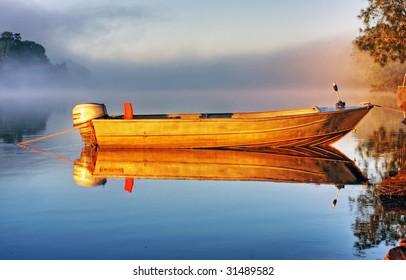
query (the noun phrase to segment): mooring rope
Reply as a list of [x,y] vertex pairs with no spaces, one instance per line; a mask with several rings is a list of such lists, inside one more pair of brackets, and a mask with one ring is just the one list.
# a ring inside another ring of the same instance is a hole
[[39,149],[31,147],[27,145],[26,144],[35,142],[53,137],[71,132],[75,130],[74,128],[67,130],[48,135],[33,139],[17,143],[16,145],[23,148],[39,153],[53,157],[59,160],[61,160],[70,163],[74,163],[74,161],[57,154]]
[[74,128],[71,129],[63,131],[48,135],[34,139],[29,140],[17,143],[17,146],[23,146],[29,143],[35,142],[46,139],[60,135],[65,134],[71,132],[75,130]]
[[50,156],[56,159],[67,162],[73,164],[74,162],[73,160],[69,159],[58,154],[31,147],[30,146],[18,143],[17,145],[20,147],[24,148],[28,150],[32,151],[49,156]]
[[373,106],[379,107],[385,109],[390,110],[395,112],[404,113],[405,113],[405,111],[392,108],[389,107],[376,104],[373,104]]

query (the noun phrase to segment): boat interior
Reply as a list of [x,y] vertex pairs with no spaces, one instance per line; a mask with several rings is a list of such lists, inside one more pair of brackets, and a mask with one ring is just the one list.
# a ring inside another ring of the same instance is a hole
[[[279,111],[259,112],[230,113],[192,113],[190,114],[186,113],[176,114],[147,114],[133,115],[129,119],[218,119],[241,118],[253,118],[274,117],[298,115],[314,113],[320,112],[320,108],[316,107],[307,108],[296,110],[283,110]],[[125,118],[125,115],[118,115],[107,117],[113,119],[121,119]]]

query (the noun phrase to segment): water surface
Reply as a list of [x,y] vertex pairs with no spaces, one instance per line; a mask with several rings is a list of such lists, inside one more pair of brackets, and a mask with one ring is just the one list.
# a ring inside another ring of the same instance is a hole
[[[334,148],[347,158],[369,179],[369,184],[346,185],[339,190],[334,182],[301,182],[266,180],[215,180],[208,178],[135,178],[132,193],[124,190],[124,178],[108,178],[99,185],[91,187],[78,184],[74,177],[74,162],[80,158],[83,146],[77,131],[29,144],[35,150],[18,147],[16,143],[72,128],[71,110],[75,104],[86,102],[104,102],[110,114],[121,114],[123,101],[131,101],[136,112],[149,113],[212,112],[254,111],[333,105],[336,101],[334,94],[327,90],[281,89],[250,91],[134,92],[113,92],[65,91],[43,92],[26,90],[3,92],[0,112],[0,259],[280,259],[284,260],[315,259],[382,259],[405,235],[405,206],[389,207],[382,203],[376,190],[389,171],[398,171],[404,164],[403,115],[375,107],[360,124],[357,129],[335,144]],[[391,93],[371,94],[366,91],[347,89],[342,96],[349,105],[367,101],[396,108],[395,95]]]

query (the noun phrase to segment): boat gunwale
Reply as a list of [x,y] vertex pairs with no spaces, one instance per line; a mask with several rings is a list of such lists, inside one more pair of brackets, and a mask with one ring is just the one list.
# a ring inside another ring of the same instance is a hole
[[[322,115],[327,115],[340,114],[344,112],[348,112],[362,110],[369,110],[374,106],[361,105],[357,106],[354,106],[342,108],[324,107],[318,107],[318,106],[294,110],[263,111],[259,112],[247,112],[225,113],[201,113],[191,114],[187,113],[171,114],[151,114],[133,115],[138,117],[137,118],[131,119],[123,119],[123,115],[113,116],[113,117],[93,119],[91,122],[104,122],[111,121],[115,122],[119,121],[124,123],[139,122],[160,122],[162,121],[167,122],[171,121],[180,122],[193,121],[216,122],[223,121],[228,122],[245,121],[264,121],[276,119],[295,118],[300,118],[305,116]],[[204,115],[211,115],[209,114],[218,115],[225,114],[232,115],[229,117],[204,117]],[[194,114],[195,117],[186,117]],[[234,117],[234,115],[241,115],[238,117]],[[153,118],[153,116],[161,116],[159,117]],[[248,117],[244,117],[245,114]]]

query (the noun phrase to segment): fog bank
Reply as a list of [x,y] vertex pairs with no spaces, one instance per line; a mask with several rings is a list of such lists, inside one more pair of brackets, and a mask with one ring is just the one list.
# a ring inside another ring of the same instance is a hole
[[322,87],[335,81],[352,85],[356,79],[356,70],[351,58],[351,41],[347,39],[342,41],[325,40],[311,43],[303,46],[285,50],[275,53],[250,54],[235,56],[227,56],[212,58],[204,58],[186,57],[181,59],[169,61],[137,64],[113,64],[90,62],[89,67],[92,71],[95,86],[113,89],[166,90],[222,89],[273,88],[300,87]]

